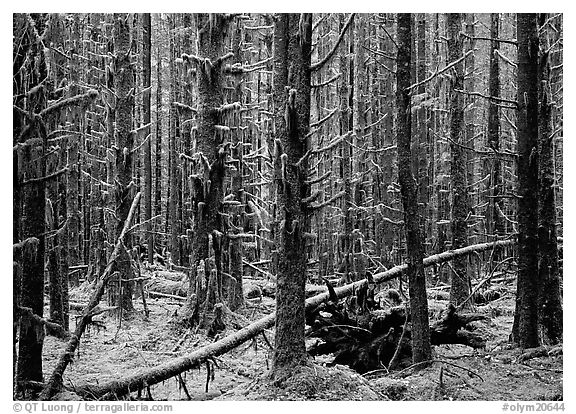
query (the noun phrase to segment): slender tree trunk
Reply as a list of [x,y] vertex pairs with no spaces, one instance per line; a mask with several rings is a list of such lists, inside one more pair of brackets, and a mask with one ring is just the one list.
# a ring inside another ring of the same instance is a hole
[[308,162],[304,156],[308,147],[308,138],[310,111],[310,76],[312,19],[311,14],[281,14],[276,16],[274,35],[274,89],[275,109],[284,108],[284,116],[276,116],[275,121],[276,138],[274,153],[274,180],[276,184],[276,197],[277,213],[279,224],[276,230],[276,240],[279,260],[277,277],[275,350],[273,361],[273,374],[277,380],[290,375],[291,368],[307,361],[304,338],[306,263],[304,231],[307,227],[308,214],[302,203],[310,187],[306,183]]
[[[497,103],[493,100],[488,100],[488,117],[487,138],[489,147],[495,152],[490,164],[490,179],[489,183],[491,191],[490,205],[488,217],[488,232],[495,235],[497,239],[505,234],[505,224],[502,215],[504,205],[502,196],[503,190],[502,167],[500,157],[498,153],[500,150],[500,109]],[[500,46],[499,42],[495,39],[499,39],[499,23],[500,17],[499,13],[491,13],[491,34],[490,61],[489,84],[489,95],[498,98],[501,92],[500,83],[500,72],[499,57],[496,53]],[[494,261],[500,261],[501,252],[495,252]]]
[[[232,175],[232,192],[237,203],[230,208],[230,226],[232,230],[228,236],[230,240],[228,248],[229,254],[229,271],[234,280],[227,284],[227,302],[230,309],[235,310],[244,305],[243,282],[243,247],[242,234],[244,229],[246,198],[244,187],[244,161],[243,157],[244,149],[244,129],[240,128],[241,120],[239,108],[231,112],[229,123],[231,128],[232,140],[231,154],[237,168]],[[235,63],[241,63],[242,29],[238,20],[234,31],[233,50]],[[231,95],[233,102],[243,103],[242,83],[237,81]]]
[[424,274],[422,237],[419,222],[416,182],[411,170],[412,161],[411,146],[411,116],[409,87],[411,83],[410,67],[412,40],[411,26],[412,18],[411,14],[398,14],[398,26],[397,41],[398,45],[397,60],[397,82],[396,95],[397,117],[398,161],[398,170],[406,230],[406,240],[408,255],[408,271],[410,295],[410,303],[412,323],[412,341],[413,359],[415,363],[431,359],[431,350],[425,275]]
[[[349,276],[353,272],[352,243],[353,222],[351,217],[352,211],[352,150],[350,142],[353,138],[349,136],[342,142],[342,155],[340,159],[344,191],[343,204],[343,223],[342,248],[344,268],[343,270],[344,278],[347,283],[353,279]],[[340,67],[341,79],[339,87],[340,123],[340,135],[347,135],[351,130],[351,121],[352,115],[349,104],[351,99],[349,86],[352,81],[350,74],[350,59],[348,58],[349,42],[344,38],[342,48],[342,52],[340,56]],[[339,30],[341,32],[345,24],[344,16],[340,15]],[[346,37],[352,38],[352,30]]]
[[[466,155],[463,148],[465,135],[464,126],[464,99],[462,93],[455,90],[464,90],[464,70],[463,63],[458,63],[452,71],[452,78],[450,92],[450,131],[452,160],[451,165],[451,176],[453,192],[452,213],[452,248],[457,249],[467,245],[467,218],[469,210],[467,187],[467,178]],[[467,258],[458,258],[454,261],[451,281],[450,302],[459,305],[470,295],[470,283],[467,271]],[[462,57],[463,47],[460,33],[463,28],[460,13],[452,13],[447,15],[448,47],[448,62],[454,62]]]
[[[548,34],[545,29],[540,35],[540,51],[538,73],[539,120],[538,129],[538,269],[538,282],[540,286],[538,292],[539,334],[542,342],[548,344],[555,344],[562,341],[563,325],[563,318],[562,299],[560,287],[560,273],[558,265],[558,254],[556,224],[556,213],[554,191],[554,167],[552,145],[554,137],[552,125],[552,99],[550,85],[550,68],[548,52],[549,43],[547,38]],[[540,26],[546,21],[547,13],[539,15]]]
[[[170,95],[171,101],[169,109],[170,126],[169,131],[169,171],[168,176],[169,188],[167,224],[169,234],[168,239],[168,250],[170,254],[171,262],[178,265],[180,264],[180,245],[181,225],[179,218],[178,206],[179,202],[179,161],[178,152],[176,147],[179,140],[179,125],[178,112],[172,103],[179,101],[179,94],[177,82],[177,75],[174,60],[177,54],[174,36],[170,35],[169,43],[170,45],[170,60],[169,64],[170,76]],[[171,27],[175,29],[175,23],[172,17]],[[174,29],[170,33],[175,33]]]
[[[144,219],[149,222],[145,226],[147,245],[147,252],[149,264],[153,262],[154,248],[154,238],[152,232],[152,225],[150,221],[152,217],[152,166],[151,151],[152,147],[151,142],[151,128],[149,125],[146,129],[144,149]],[[151,29],[151,16],[149,12],[142,15],[143,27],[143,54],[142,58],[143,76],[143,124],[148,126],[151,122]]]
[[160,215],[162,212],[162,117],[162,56],[160,52],[160,46],[158,44],[156,58],[156,73],[157,77],[156,102],[155,151],[155,178],[154,211],[155,215]]
[[538,331],[538,169],[537,149],[538,139],[538,42],[536,14],[517,14],[518,68],[518,87],[517,96],[518,106],[517,117],[518,139],[518,225],[518,269],[516,306],[512,336],[512,340],[524,348],[540,346]]
[[[354,20],[354,24],[356,31],[355,36],[351,39],[353,50],[352,82],[353,88],[351,92],[352,102],[352,111],[354,138],[358,146],[364,146],[365,138],[366,115],[365,94],[367,81],[366,77],[365,54],[364,43],[366,39],[367,14],[358,14]],[[354,280],[358,280],[366,277],[366,257],[362,254],[364,241],[367,236],[366,231],[366,218],[361,208],[354,208],[355,221],[353,235],[350,242],[353,256]],[[363,178],[355,181],[353,192],[354,204],[359,207],[363,206],[367,198],[366,189]],[[365,156],[355,157],[352,166],[356,165],[355,171],[363,176],[367,168],[367,153]]]
[[[421,104],[416,113],[417,140],[416,153],[415,155],[417,167],[414,172],[419,177],[418,184],[418,197],[422,216],[424,251],[426,255],[426,246],[428,241],[428,237],[431,236],[429,213],[430,194],[429,196],[430,178],[428,172],[430,159],[428,124],[429,112],[428,107]],[[416,79],[419,83],[425,79],[427,74],[426,65],[426,13],[418,13],[416,22],[417,36],[415,44],[417,46],[416,63]],[[426,84],[418,86],[416,93],[423,96],[423,99],[428,99],[426,94]]]

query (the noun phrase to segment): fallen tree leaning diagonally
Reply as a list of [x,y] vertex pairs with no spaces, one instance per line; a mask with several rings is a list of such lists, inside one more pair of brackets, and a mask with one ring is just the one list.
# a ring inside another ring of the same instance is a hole
[[[198,366],[210,358],[224,354],[264,331],[274,325],[276,313],[272,313],[230,335],[225,337],[220,340],[200,348],[186,355],[171,360],[142,372],[138,372],[123,378],[98,385],[86,384],[74,387],[74,392],[87,399],[98,399],[104,397],[120,397],[143,388],[159,383]],[[492,243],[485,243],[469,246],[459,249],[430,256],[424,259],[424,267],[449,261],[456,257],[460,256],[515,244],[516,240],[505,240]],[[398,277],[407,269],[407,265],[398,265],[387,271],[379,273],[373,276],[374,282],[380,283],[392,280]],[[364,279],[335,289],[336,297],[341,298],[352,294],[368,282]],[[312,309],[330,298],[327,291],[306,300],[306,310]]]
[[110,257],[107,265],[103,273],[99,278],[87,306],[84,310],[75,330],[66,346],[65,350],[61,355],[56,366],[53,371],[48,382],[39,397],[40,400],[49,400],[62,388],[62,380],[65,369],[72,360],[81,338],[93,315],[93,309],[97,306],[101,299],[108,281],[112,275],[112,268],[124,245],[123,241],[130,227],[130,223],[134,215],[141,196],[140,192],[135,196],[122,230],[119,236],[114,249]]

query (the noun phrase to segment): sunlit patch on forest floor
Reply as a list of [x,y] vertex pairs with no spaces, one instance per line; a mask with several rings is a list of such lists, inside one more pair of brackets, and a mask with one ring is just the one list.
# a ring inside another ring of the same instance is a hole
[[[277,387],[269,377],[272,353],[264,337],[260,335],[228,353],[201,367],[151,387],[149,393],[142,391],[141,399],[168,400],[339,400],[374,400],[379,399],[402,400],[560,400],[563,396],[562,382],[563,359],[561,348],[550,355],[520,361],[521,350],[509,347],[508,342],[513,320],[514,294],[512,289],[500,298],[485,305],[476,307],[476,311],[487,315],[490,319],[473,322],[474,330],[487,340],[486,350],[477,350],[461,345],[443,345],[434,347],[434,361],[430,366],[419,369],[410,368],[389,373],[384,370],[362,376],[347,367],[337,366],[329,367],[330,355],[317,357],[312,363],[295,374],[293,379]],[[121,320],[107,312],[96,317],[102,324],[90,328],[83,337],[77,356],[65,373],[64,384],[70,389],[85,383],[96,384],[120,378],[184,355],[229,333],[231,328],[213,338],[208,338],[203,331],[193,332],[178,326],[176,322],[181,303],[168,298],[148,299],[149,317],[145,318],[141,299],[134,300],[136,311],[129,319]],[[238,312],[251,322],[273,312],[275,299],[265,296],[247,300],[246,307]],[[44,375],[50,374],[65,343],[49,335],[44,344]],[[87,290],[79,288],[71,291],[71,301],[83,302]],[[447,304],[445,299],[430,299],[430,308],[433,313]],[[273,344],[273,331],[266,330],[267,339]],[[70,324],[74,328],[76,312],[72,312]]]

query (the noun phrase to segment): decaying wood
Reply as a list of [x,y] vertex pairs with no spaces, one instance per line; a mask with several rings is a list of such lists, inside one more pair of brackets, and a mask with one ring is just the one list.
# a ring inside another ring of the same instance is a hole
[[124,247],[124,239],[126,235],[140,199],[142,193],[138,192],[134,198],[128,215],[106,267],[103,273],[99,278],[95,288],[91,296],[87,306],[83,312],[81,317],[77,324],[75,331],[72,335],[64,351],[61,355],[54,369],[46,386],[40,395],[39,400],[49,400],[61,389],[64,371],[71,361],[80,342],[81,337],[93,316],[93,311],[100,301],[102,297],[108,281],[112,275],[112,271],[113,265]]
[[[77,386],[75,391],[84,398],[91,399],[97,399],[119,397],[125,396],[131,392],[159,383],[200,365],[210,358],[224,354],[263,332],[274,325],[276,314],[273,313],[264,317],[228,336],[183,356],[171,360],[142,372],[135,373],[128,376],[101,384],[86,384]],[[447,261],[457,256],[513,245],[515,240],[507,240],[490,243],[484,243],[471,246],[430,256],[424,259],[424,265],[429,266]],[[366,284],[368,280],[362,280],[333,289],[333,297],[340,298],[350,295]],[[373,278],[375,283],[379,283],[391,280],[401,275],[407,265],[400,265],[381,273],[376,274]],[[306,310],[309,312],[329,299],[329,295],[327,291],[306,300]]]
[[[347,365],[361,374],[387,366],[396,365],[406,366],[412,362],[412,344],[411,339],[412,331],[411,316],[404,306],[397,306],[387,309],[378,309],[378,304],[369,300],[369,291],[358,291],[353,301],[336,303],[331,300],[320,305],[308,315],[308,323],[311,327],[307,336],[323,339],[310,347],[309,352],[313,355],[334,354],[333,364]],[[482,337],[466,328],[469,323],[477,320],[486,319],[484,315],[474,313],[458,314],[454,305],[450,303],[439,319],[430,325],[431,345],[450,344],[463,344],[476,349],[485,347],[486,343]],[[366,309],[370,305],[374,309]]]

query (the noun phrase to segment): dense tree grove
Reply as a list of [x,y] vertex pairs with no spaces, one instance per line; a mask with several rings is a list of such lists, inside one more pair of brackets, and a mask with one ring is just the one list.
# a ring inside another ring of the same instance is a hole
[[[298,367],[311,365],[305,337],[312,305],[306,284],[329,285],[329,304],[364,287],[370,292],[396,266],[407,264],[397,283],[398,297],[406,300],[404,332],[410,319],[412,359],[416,363],[430,360],[438,333],[431,324],[426,287],[449,284],[449,301],[455,310],[473,311],[480,281],[498,271],[516,274],[517,290],[511,342],[523,348],[562,343],[563,127],[563,23],[561,14],[353,14],[141,14],[13,14],[13,99],[14,391],[16,398],[51,398],[62,388],[64,371],[73,358],[84,332],[105,301],[122,324],[130,324],[138,301],[146,308],[145,272],[154,266],[183,273],[182,306],[170,321],[185,329],[205,330],[212,339],[234,323],[245,327],[221,349],[227,350],[266,328],[274,328],[272,377],[282,382]],[[264,279],[275,291],[275,314],[253,329],[236,313],[245,308],[245,279]],[[116,390],[136,391],[190,369],[195,360],[188,358],[148,374],[118,382]],[[67,340],[66,349],[50,374],[43,367],[44,334]],[[82,289],[90,300],[74,323],[70,323],[70,289]],[[443,261],[425,257],[451,250],[464,252]]]

